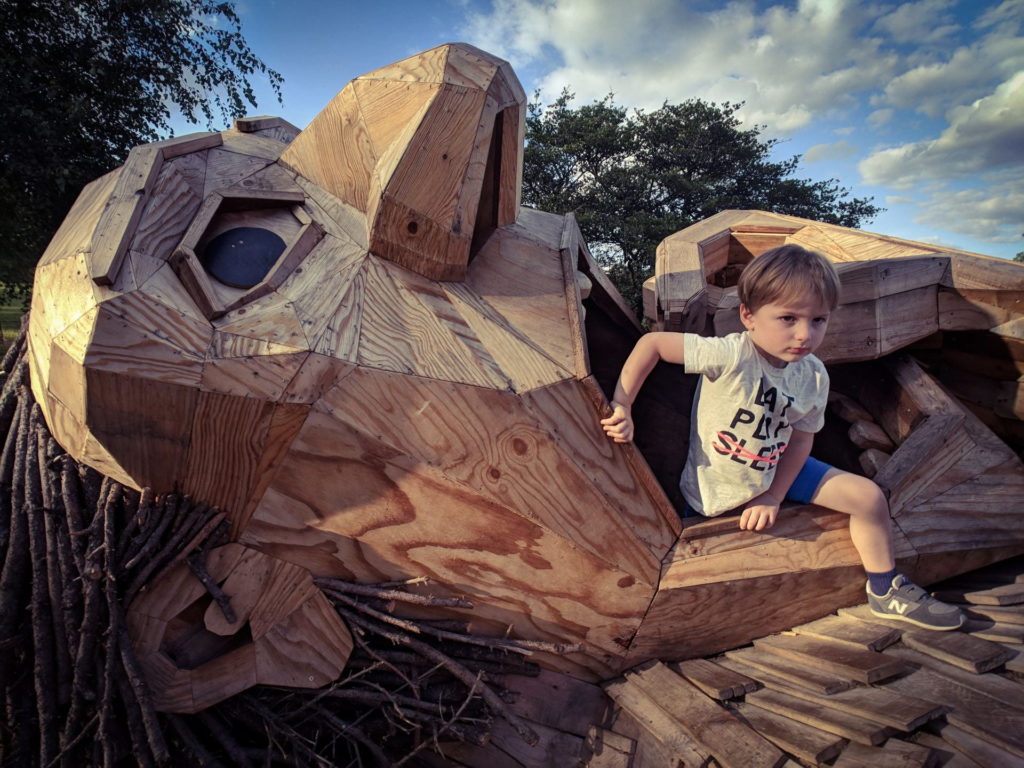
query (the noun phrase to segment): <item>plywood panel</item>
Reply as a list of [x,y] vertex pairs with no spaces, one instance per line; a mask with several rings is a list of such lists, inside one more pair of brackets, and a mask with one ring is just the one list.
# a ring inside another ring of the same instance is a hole
[[511,326],[540,346],[547,356],[563,369],[574,371],[574,348],[569,333],[568,313],[565,301],[565,287],[560,258],[557,250],[544,251],[508,230],[500,230],[488,242],[473,261],[465,284],[492,307]]
[[225,149],[217,148],[209,150],[207,157],[207,167],[205,177],[204,197],[208,197],[212,193],[238,184],[244,179],[267,167],[271,163],[266,159]]
[[[677,589],[661,588],[655,598],[640,630],[630,645],[628,660],[639,661],[652,658],[689,658],[710,655],[749,643],[752,639],[818,618],[828,611],[830,606],[849,605],[864,601],[863,569],[859,564],[817,571],[812,580],[804,573],[781,573],[756,579],[739,579]],[[733,610],[721,611],[723,605],[733,606]]]
[[339,93],[287,147],[281,155],[281,162],[339,199],[363,212],[367,211],[370,177],[377,159],[362,120],[354,91],[348,86]]
[[352,240],[364,250],[368,249],[368,224],[367,217],[350,203],[344,202],[332,194],[301,176],[296,176],[296,182],[306,195],[304,210],[327,233],[345,240]]
[[559,449],[579,467],[593,487],[601,490],[618,508],[619,513],[635,535],[648,544],[654,553],[667,553],[674,545],[680,529],[678,517],[644,462],[629,462],[629,450],[608,440],[604,433],[593,428],[600,415],[594,398],[599,389],[594,381],[580,382],[569,380],[553,386],[533,391],[523,398],[527,407],[547,429]]
[[[358,424],[391,447],[442,471],[450,483],[468,488],[533,520],[651,585],[657,580],[661,559],[671,545],[671,530],[657,527],[657,517],[648,506],[649,525],[641,524],[642,510],[626,513],[631,500],[623,495],[610,503],[607,490],[598,486],[553,443],[546,425],[539,423],[511,394],[360,369],[344,379],[340,386],[325,395],[323,404],[336,418]],[[647,547],[632,530],[633,526],[642,528],[655,545]],[[594,429],[597,439],[604,436]]]
[[68,214],[51,240],[38,264],[40,267],[69,256],[90,250],[93,234],[121,172],[122,168],[118,168],[89,183],[83,188]]
[[425,82],[439,83],[443,81],[449,46],[441,45],[397,62],[374,70],[360,77],[359,80],[391,80],[404,83]]
[[161,171],[132,238],[128,258],[131,272],[119,276],[118,283],[123,283],[126,290],[140,286],[169,259],[175,247],[188,228],[200,207],[201,199],[192,189],[185,178],[172,165],[167,164]]
[[274,409],[274,404],[260,399],[227,395],[210,392],[200,392],[197,398],[194,417],[190,426],[191,440],[184,469],[180,476],[183,491],[216,507],[233,519],[241,513],[244,508],[256,476]]
[[215,327],[221,331],[299,348],[308,349],[308,343],[293,302],[276,293],[272,293],[227,314],[215,323]]
[[498,365],[504,375],[509,378],[515,391],[524,392],[571,377],[572,372],[560,366],[546,354],[542,348],[511,325],[491,306],[463,284],[450,283],[442,285],[446,295]]
[[[358,357],[359,365],[443,380],[467,382],[481,387],[505,389],[507,384],[495,362],[485,353],[479,340],[447,299],[439,286],[428,281],[410,283],[408,273],[371,255],[363,268],[365,279]],[[438,314],[438,301],[448,305]]]
[[166,306],[171,307],[194,320],[199,322],[209,324],[206,316],[194,299],[186,290],[181,280],[170,264],[166,264],[157,270],[141,287],[139,292]]
[[101,213],[92,241],[92,251],[89,258],[90,273],[96,284],[109,285],[116,280],[131,238],[151,192],[163,162],[163,157],[159,149],[154,146],[140,146],[131,150],[111,192],[106,206]]
[[373,581],[428,575],[434,585],[452,585],[477,605],[472,614],[473,622],[502,621],[512,625],[514,635],[550,639],[585,638],[594,659],[574,662],[603,665],[622,650],[614,639],[632,635],[650,598],[650,588],[512,510],[451,481],[436,468],[402,457],[395,450],[353,427],[351,419],[314,411],[305,422],[290,459],[286,460],[242,537],[260,548],[310,568],[317,573]]
[[[85,359],[85,364],[89,369],[184,386],[198,386],[202,375],[202,358],[193,352],[188,352],[175,345],[169,343],[124,316],[108,311],[105,305],[98,313],[92,342]],[[170,321],[173,317],[168,312],[166,316]]]
[[[146,484],[159,493],[173,489],[182,475],[198,390],[193,387],[91,368],[86,373],[89,396],[86,422],[94,437],[118,463],[120,468],[94,462],[88,451],[79,459],[109,474],[119,482],[138,488]],[[153,409],[152,403],[160,403],[160,408]]]
[[233,130],[221,131],[222,146],[224,150],[263,159],[269,163],[277,161],[285,147],[281,142],[261,136],[249,133],[244,133]]
[[404,154],[411,138],[418,128],[427,109],[440,91],[440,85],[435,83],[402,83],[393,81],[360,78],[353,81],[350,86],[357,104],[362,125],[376,161],[373,170],[379,190],[384,190],[398,162]]
[[273,402],[279,400],[310,353],[306,350],[289,354],[260,355],[245,357],[215,358],[208,359],[203,368],[201,386],[202,391],[245,397],[253,397]]

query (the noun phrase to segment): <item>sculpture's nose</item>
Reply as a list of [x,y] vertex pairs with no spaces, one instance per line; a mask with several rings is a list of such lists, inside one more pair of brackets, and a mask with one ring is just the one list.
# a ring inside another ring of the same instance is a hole
[[[508,63],[465,44],[450,44],[355,79],[310,124],[282,154],[281,160],[346,203],[368,214],[371,251],[434,280],[463,280],[469,262],[494,229],[516,221],[521,187],[526,96]],[[359,136],[359,141],[342,146],[340,136]]]

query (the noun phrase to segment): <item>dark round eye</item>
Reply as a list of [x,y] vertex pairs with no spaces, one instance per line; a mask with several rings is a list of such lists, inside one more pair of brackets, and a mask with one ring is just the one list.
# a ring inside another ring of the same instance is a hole
[[212,276],[227,286],[244,289],[251,288],[263,280],[285,249],[285,242],[280,236],[267,229],[255,227],[236,227],[219,234],[208,243],[200,258],[203,268]]

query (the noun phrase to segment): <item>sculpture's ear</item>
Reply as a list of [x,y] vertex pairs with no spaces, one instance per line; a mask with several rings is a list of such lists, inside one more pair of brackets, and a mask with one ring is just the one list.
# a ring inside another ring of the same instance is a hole
[[526,97],[508,63],[465,44],[446,44],[351,81],[288,147],[280,159],[312,181],[368,216],[370,251],[435,280],[463,280],[469,262],[495,228],[516,221],[521,191]]

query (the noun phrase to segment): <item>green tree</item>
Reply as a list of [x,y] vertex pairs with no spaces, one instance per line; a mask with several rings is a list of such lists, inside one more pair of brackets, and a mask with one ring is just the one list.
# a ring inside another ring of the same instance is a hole
[[854,198],[834,179],[818,182],[794,178],[800,156],[776,162],[770,159],[776,140],[762,138],[759,127],[743,129],[736,114],[742,104],[716,104],[694,99],[653,111],[629,110],[614,103],[613,96],[576,107],[573,94],[565,90],[553,103],[543,108],[537,96],[528,106],[523,195],[523,203],[555,213],[574,212],[588,243],[628,301],[639,311],[643,281],[652,274],[656,245],[668,235],[725,209],[760,209],[856,227],[881,212],[869,199]]
[[131,147],[170,134],[171,108],[177,107],[187,119],[211,126],[218,119],[226,123],[256,103],[250,78],[265,75],[280,100],[281,76],[252,54],[242,35],[240,21],[232,3],[209,0],[0,0],[0,233],[0,281],[8,291],[27,288],[35,263],[84,184],[122,163]]
[[1020,263],[1024,263],[1024,250],[1015,254],[1013,261]]

